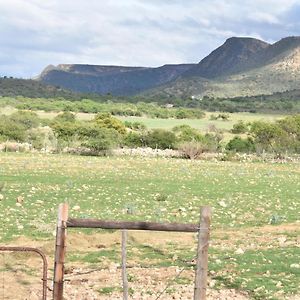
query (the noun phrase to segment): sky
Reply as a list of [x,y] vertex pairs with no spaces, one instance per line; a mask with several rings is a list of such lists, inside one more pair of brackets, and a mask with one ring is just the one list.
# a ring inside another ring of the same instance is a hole
[[234,36],[248,36],[258,38],[272,43],[284,37],[300,35],[300,0],[171,0],[0,0],[0,76],[10,76],[24,78],[31,78],[37,75],[48,65],[55,65],[63,63],[72,63],[110,65],[145,66],[158,66],[170,63],[197,63],[217,47],[224,43],[227,38]]

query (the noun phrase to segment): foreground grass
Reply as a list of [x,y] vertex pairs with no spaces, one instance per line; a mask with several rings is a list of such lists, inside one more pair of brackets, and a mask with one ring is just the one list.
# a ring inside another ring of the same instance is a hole
[[[243,289],[250,293],[254,299],[279,299],[284,295],[297,292],[300,277],[298,265],[300,253],[297,226],[291,231],[287,226],[291,224],[299,224],[300,168],[299,164],[246,163],[218,162],[137,158],[108,158],[56,155],[0,153],[0,184],[2,199],[0,203],[0,242],[3,244],[25,235],[31,239],[53,239],[58,203],[69,202],[71,217],[111,219],[116,220],[135,220],[198,223],[200,205],[210,204],[213,208],[213,220],[210,270],[211,276],[216,282],[216,287],[223,286]],[[195,253],[195,243],[190,249],[179,244],[167,244],[162,247],[162,252],[133,240],[129,246],[136,263],[141,264],[147,263],[151,266],[167,266],[174,265],[191,267],[189,262]],[[99,256],[114,262],[120,249],[117,245],[100,250],[70,252],[70,261],[82,261],[88,264],[100,263]],[[280,230],[272,230],[272,226],[282,226]],[[21,200],[22,204],[17,204],[17,199]],[[180,259],[174,259],[174,255]]]

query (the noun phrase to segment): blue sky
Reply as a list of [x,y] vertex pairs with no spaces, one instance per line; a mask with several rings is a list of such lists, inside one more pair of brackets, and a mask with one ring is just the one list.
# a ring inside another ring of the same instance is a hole
[[137,66],[157,66],[169,63],[177,63],[198,62],[227,39],[232,36],[249,36],[259,38],[272,43],[283,37],[293,35],[300,35],[300,0],[243,0],[231,0],[116,0],[0,0],[0,76],[4,75],[27,78],[32,77],[40,73],[43,68],[49,64],[74,63],[124,65]]

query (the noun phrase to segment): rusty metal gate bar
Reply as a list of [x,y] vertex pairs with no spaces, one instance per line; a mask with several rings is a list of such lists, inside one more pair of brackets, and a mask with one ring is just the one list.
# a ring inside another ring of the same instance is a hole
[[36,253],[40,255],[43,261],[43,275],[42,279],[43,283],[43,295],[42,300],[46,300],[47,298],[47,273],[48,265],[46,257],[44,253],[40,250],[36,248],[26,247],[10,247],[0,246],[0,251],[15,252],[32,252]]

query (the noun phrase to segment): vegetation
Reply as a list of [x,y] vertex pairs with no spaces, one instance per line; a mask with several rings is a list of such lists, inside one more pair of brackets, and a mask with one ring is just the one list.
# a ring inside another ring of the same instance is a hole
[[62,99],[52,99],[36,98],[36,99],[20,97],[13,98],[7,97],[2,97],[2,100],[0,97],[0,106],[12,106],[22,110],[30,110],[35,111],[40,110],[48,112],[58,112],[65,111],[89,113],[109,113],[116,116],[146,116],[156,118],[164,118],[187,119],[185,118],[199,119],[203,118],[205,114],[200,108],[179,108],[173,107],[169,108],[153,103],[149,103],[139,102],[135,104],[133,103],[123,103],[119,102],[117,103],[110,101],[102,102],[98,102],[86,99],[79,101],[70,101]]
[[[147,115],[152,117],[165,118],[171,117],[180,119],[183,118],[201,118],[203,115],[200,110],[213,111],[234,112],[287,113],[295,113],[300,112],[300,90],[298,89],[282,92],[278,92],[271,94],[251,96],[225,97],[208,96],[206,95],[200,98],[192,97],[188,94],[183,94],[177,97],[170,97],[169,95],[161,94],[154,96],[141,95],[137,96],[125,97],[118,96],[81,93],[77,93],[56,87],[46,85],[38,81],[9,78],[0,78],[0,105],[5,105],[5,103],[12,105],[17,105],[19,109],[23,109],[53,111],[66,111],[94,113],[101,112],[109,112],[114,115],[133,116]],[[172,105],[176,108],[182,108],[164,110],[164,105]],[[148,103],[150,106],[141,105],[137,106],[139,102]],[[151,106],[152,102],[157,103],[156,107]]]
[[[45,245],[48,254],[53,253],[53,236],[57,215],[57,207],[60,202],[68,202],[70,207],[70,216],[77,218],[95,218],[107,220],[139,220],[161,222],[178,222],[199,223],[199,206],[209,203],[213,208],[213,229],[211,233],[213,242],[210,246],[209,263],[210,281],[214,288],[235,288],[249,294],[252,299],[280,299],[299,292],[299,250],[298,246],[299,228],[297,222],[299,218],[299,165],[295,163],[276,164],[272,163],[255,163],[208,161],[193,161],[170,159],[88,157],[84,156],[31,154],[21,153],[0,153],[2,197],[0,203],[1,243],[10,243],[21,236],[38,241],[39,245]],[[128,244],[128,262],[140,267],[139,273],[143,272],[143,266],[151,273],[151,267],[161,268],[175,265],[179,269],[186,267],[183,275],[192,282],[194,273],[190,263],[196,255],[196,242],[193,235],[163,235],[156,233],[130,233]],[[79,265],[83,268],[99,270],[99,262],[104,267],[120,261],[119,233],[80,230],[80,234],[70,228],[67,235],[71,245],[68,249],[68,266]],[[18,197],[23,199],[23,203],[16,205]],[[127,214],[129,206],[133,213]],[[89,250],[81,244],[90,246]]]
[[[210,133],[204,133],[188,125],[175,126],[172,130],[158,129],[147,129],[141,122],[128,122],[124,123],[109,113],[97,113],[91,120],[85,121],[77,119],[74,113],[68,112],[59,113],[53,120],[41,119],[36,113],[29,111],[17,111],[7,116],[5,115],[0,116],[0,141],[26,142],[36,149],[48,148],[52,151],[61,151],[66,147],[77,148],[81,154],[80,146],[85,154],[89,150],[95,154],[115,148],[127,146],[131,148],[142,147],[149,147],[155,149],[179,149],[187,158],[195,158],[205,152],[221,152],[225,149],[229,151],[246,153],[257,152],[255,153],[268,152],[277,154],[300,154],[300,119],[299,115],[290,116],[272,123],[264,121],[254,121],[247,124],[241,121],[234,124],[231,133],[234,137],[224,146],[223,133],[216,128],[208,128]],[[229,115],[218,114],[223,119],[228,119]]]

